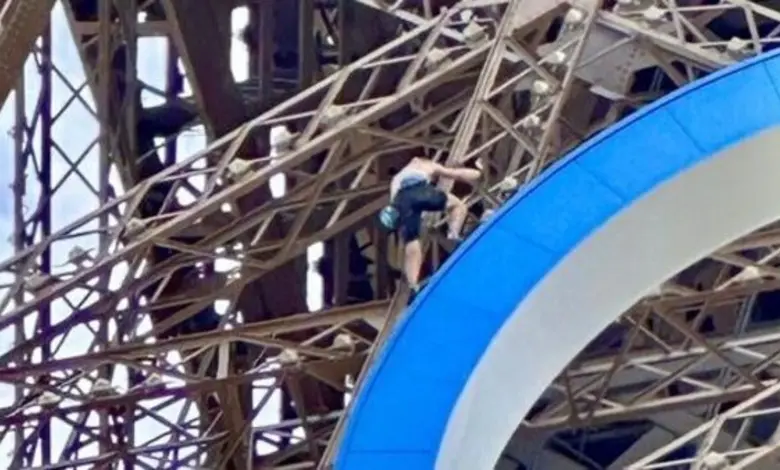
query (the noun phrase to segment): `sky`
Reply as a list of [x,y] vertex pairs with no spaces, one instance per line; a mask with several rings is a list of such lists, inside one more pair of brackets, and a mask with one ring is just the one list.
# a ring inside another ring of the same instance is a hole
[[[57,146],[73,161],[88,148],[89,143],[98,136],[98,125],[89,110],[77,100],[67,103],[72,94],[65,81],[55,78],[52,90],[55,116],[63,110],[53,127],[53,140],[56,144],[52,163],[53,185],[59,185],[52,202],[53,226],[54,231],[98,207],[98,199],[90,188],[90,184],[96,189],[98,178],[98,148],[92,149],[78,166],[86,181],[68,173],[69,165],[56,151]],[[5,155],[5,170],[0,172],[0,258],[5,259],[13,254],[12,236],[13,228],[13,197],[10,186],[14,177],[14,149],[13,136],[15,99],[11,97],[0,111],[0,155]],[[58,2],[53,14],[52,27],[53,63],[72,86],[79,87],[84,81],[85,75],[62,9]],[[139,41],[138,70],[140,79],[158,89],[164,89],[167,47],[166,40],[159,38],[144,38]],[[60,342],[52,342],[59,358],[86,353],[94,335],[82,325]],[[64,270],[71,268],[67,262],[69,252],[76,246],[87,249],[97,246],[97,236],[90,235],[55,244],[52,250],[53,264]],[[184,133],[178,140],[180,160],[207,145],[202,128],[195,128]],[[241,42],[234,38],[231,54],[233,72],[237,81],[247,78],[247,50]],[[136,423],[137,446],[165,430],[166,426],[148,418]],[[25,95],[27,109],[30,116],[38,95],[38,87],[34,64],[29,60],[26,69],[27,85]],[[321,308],[321,279],[311,268],[307,276],[309,308],[313,310]],[[278,421],[279,398],[277,393],[253,423],[257,426],[271,424]],[[57,457],[69,434],[69,426],[54,419],[53,424],[52,453]],[[25,205],[28,215],[35,209],[40,191],[32,174],[27,174]],[[7,462],[15,445],[10,434],[0,442],[0,469]],[[14,388],[0,383],[0,408],[14,403]],[[59,322],[72,311],[62,302],[52,305],[52,322]],[[239,8],[233,14],[233,29],[236,33],[249,21],[245,9]],[[13,344],[13,330],[0,331],[0,353],[6,352]],[[271,182],[272,192],[276,198],[284,194],[284,177],[280,175]],[[112,385],[126,390],[126,371],[120,366]],[[309,248],[308,258],[311,266],[322,254],[322,245]],[[160,413],[175,421],[181,411],[180,403]],[[144,105],[161,104],[161,99],[150,93],[143,93]],[[148,318],[141,322],[139,334],[151,327]],[[89,91],[81,93],[88,106],[93,106]],[[122,188],[115,174],[109,179],[116,189]],[[0,277],[0,295],[10,279]],[[95,447],[78,456],[82,458],[97,453]],[[29,335],[32,330],[32,316],[24,328]],[[79,384],[85,393],[90,387],[86,380]],[[272,447],[260,447],[259,452],[268,453]],[[150,408],[157,401],[145,401]],[[178,358],[178,353],[172,353],[171,361]],[[217,267],[228,267],[223,260]],[[194,411],[190,411],[189,418],[197,416]],[[256,401],[262,393],[258,390]]]

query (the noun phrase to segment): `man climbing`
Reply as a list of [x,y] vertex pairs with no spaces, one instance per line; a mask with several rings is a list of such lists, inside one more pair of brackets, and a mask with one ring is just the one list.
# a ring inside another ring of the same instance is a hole
[[419,280],[423,259],[422,247],[419,239],[423,212],[439,212],[446,211],[448,224],[448,239],[459,240],[461,230],[468,212],[466,204],[455,196],[438,188],[435,184],[436,178],[447,178],[471,184],[478,182],[482,173],[476,169],[462,167],[458,168],[449,168],[424,158],[414,158],[392,178],[390,188],[390,205],[383,208],[379,215],[380,222],[389,230],[400,229],[404,245],[404,274],[414,294],[419,290]]

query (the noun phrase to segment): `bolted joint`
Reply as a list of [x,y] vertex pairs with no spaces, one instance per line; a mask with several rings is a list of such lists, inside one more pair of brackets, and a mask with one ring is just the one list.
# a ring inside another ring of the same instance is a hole
[[248,175],[251,169],[251,163],[244,160],[239,159],[235,159],[229,163],[227,167],[227,177],[231,180],[235,181],[240,179]]
[[649,27],[656,27],[660,25],[666,21],[667,17],[667,12],[660,8],[655,5],[649,5],[642,13],[642,17]]
[[302,362],[299,354],[297,351],[290,349],[283,349],[278,356],[279,363],[284,366],[293,366],[298,365]]
[[552,86],[545,80],[538,79],[534,80],[531,86],[531,91],[534,95],[539,96],[545,96],[549,95],[552,91]]
[[562,50],[557,50],[550,54],[548,62],[552,65],[558,66],[561,65],[565,65],[567,61],[568,57],[567,53]]
[[733,281],[741,283],[755,281],[761,279],[763,276],[761,271],[758,267],[754,266],[747,266],[739,273],[733,277]]
[[428,72],[432,71],[449,62],[448,53],[442,49],[434,47],[430,51],[428,55],[425,59],[424,67]]
[[542,121],[540,117],[536,114],[530,114],[522,119],[520,123],[522,128],[527,131],[533,131],[541,129],[542,125]]
[[136,218],[131,218],[127,223],[124,229],[124,235],[127,237],[132,237],[137,235],[143,231],[146,227],[146,223],[144,220]]
[[53,276],[43,273],[37,272],[29,275],[24,279],[24,284],[25,288],[31,292],[37,292],[43,289],[57,281]]
[[345,333],[341,333],[336,336],[333,340],[332,347],[335,350],[347,352],[353,352],[355,349],[355,343],[353,339],[350,335]]
[[291,150],[294,146],[296,134],[290,132],[286,126],[277,126],[271,130],[271,138],[270,138],[272,147],[275,152],[280,154]]
[[566,27],[571,28],[575,28],[581,26],[584,22],[586,16],[585,12],[577,8],[570,8],[564,16],[563,22]]
[[508,176],[503,179],[499,185],[499,191],[503,193],[514,191],[519,185],[518,179],[512,176]]
[[95,381],[92,387],[90,393],[95,396],[104,396],[113,395],[117,394],[117,390],[113,387],[109,380],[104,378],[100,378]]
[[733,37],[726,43],[726,52],[732,59],[739,60],[743,59],[749,56],[753,55],[753,50],[749,41],[738,37]]
[[475,46],[486,40],[488,35],[486,29],[478,23],[472,18],[469,22],[464,28],[462,32],[464,37],[464,41],[467,46]]
[[723,455],[716,452],[710,452],[702,459],[700,469],[703,470],[728,470],[731,466],[727,458]]
[[43,407],[53,407],[57,405],[62,400],[59,396],[50,391],[44,391],[38,398],[35,403],[37,405]]
[[93,261],[90,251],[83,248],[77,245],[70,250],[68,254],[68,262],[77,266],[78,267],[82,267],[88,262]]
[[628,14],[637,13],[642,11],[648,8],[650,6],[655,4],[655,0],[617,0],[617,1],[612,11],[619,14]]
[[321,122],[322,126],[327,127],[333,127],[346,116],[346,109],[341,106],[335,105],[331,105],[324,110],[322,115]]

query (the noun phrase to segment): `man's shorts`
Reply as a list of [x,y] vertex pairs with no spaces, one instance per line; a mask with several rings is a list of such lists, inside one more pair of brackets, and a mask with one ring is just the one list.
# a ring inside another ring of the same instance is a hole
[[409,186],[403,187],[396,194],[393,204],[399,211],[399,224],[403,240],[407,243],[418,239],[420,235],[422,220],[422,212],[435,212],[445,210],[447,203],[447,197],[446,193],[434,185],[428,182],[420,182]]

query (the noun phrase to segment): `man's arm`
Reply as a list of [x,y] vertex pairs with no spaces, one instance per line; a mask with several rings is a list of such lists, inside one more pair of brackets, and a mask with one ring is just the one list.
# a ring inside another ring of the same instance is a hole
[[462,167],[458,168],[449,168],[443,165],[433,162],[432,161],[434,175],[438,177],[448,178],[463,182],[472,184],[478,182],[481,176],[481,172],[476,169]]

